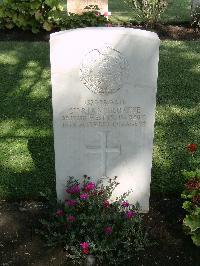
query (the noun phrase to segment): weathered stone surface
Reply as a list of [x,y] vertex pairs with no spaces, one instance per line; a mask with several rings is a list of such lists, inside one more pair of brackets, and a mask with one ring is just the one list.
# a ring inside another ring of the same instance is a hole
[[87,174],[95,179],[102,176],[107,176],[111,177],[118,176],[120,184],[113,197],[120,195],[128,190],[133,190],[129,197],[130,202],[139,202],[143,211],[148,211],[150,189],[153,139],[155,113],[159,49],[159,39],[155,33],[139,30],[120,28],[86,28],[60,32],[51,35],[51,73],[53,104],[54,139],[56,166],[57,194],[59,199],[64,199],[65,195],[64,191],[66,178],[70,176],[80,177]]

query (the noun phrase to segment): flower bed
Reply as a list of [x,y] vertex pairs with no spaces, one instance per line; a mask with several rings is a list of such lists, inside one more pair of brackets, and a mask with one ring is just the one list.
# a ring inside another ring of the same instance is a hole
[[142,218],[139,212],[139,207],[129,203],[126,199],[130,191],[113,201],[110,201],[111,194],[118,184],[117,178],[109,179],[106,182],[100,179],[97,183],[92,182],[86,174],[80,182],[72,177],[67,181],[66,196],[65,203],[60,203],[57,209],[53,209],[52,215],[50,219],[41,221],[44,227],[42,232],[47,242],[47,246],[62,246],[66,249],[68,258],[80,262],[84,260],[86,256],[90,255],[94,256],[96,262],[108,265],[123,263],[135,256],[138,251],[142,250],[149,245],[147,236],[142,227]]

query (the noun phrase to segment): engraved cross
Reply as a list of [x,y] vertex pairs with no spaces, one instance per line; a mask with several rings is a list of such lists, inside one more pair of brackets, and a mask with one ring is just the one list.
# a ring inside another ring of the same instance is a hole
[[88,153],[93,154],[100,154],[101,158],[102,172],[102,176],[106,176],[107,160],[107,154],[110,153],[121,153],[121,148],[120,144],[118,147],[108,147],[107,142],[107,140],[108,132],[98,132],[100,136],[100,146],[88,146],[87,144],[86,148],[88,152]]

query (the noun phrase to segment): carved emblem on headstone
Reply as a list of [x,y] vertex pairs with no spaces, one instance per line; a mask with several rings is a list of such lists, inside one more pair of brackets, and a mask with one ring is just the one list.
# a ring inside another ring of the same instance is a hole
[[80,72],[80,78],[84,85],[92,92],[96,94],[105,95],[111,94],[117,92],[127,80],[129,70],[128,63],[124,56],[118,51],[114,49],[108,45],[98,49],[94,49],[88,52],[83,58],[81,63]]

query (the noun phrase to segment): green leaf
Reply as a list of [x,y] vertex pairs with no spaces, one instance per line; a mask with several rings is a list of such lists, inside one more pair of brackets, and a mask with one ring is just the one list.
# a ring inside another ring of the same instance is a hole
[[11,29],[15,26],[14,25],[13,23],[6,23],[5,26],[6,28]]
[[185,201],[182,206],[183,209],[187,210],[191,208],[192,207],[192,203],[189,201]]
[[35,34],[39,32],[39,29],[37,28],[32,28],[32,32]]
[[200,207],[196,207],[194,211],[194,215],[198,215],[200,218]]
[[43,24],[43,28],[47,31],[51,31],[53,27],[52,24],[49,23],[45,21]]
[[58,3],[58,1],[56,0],[45,0],[45,2],[48,6],[53,7],[57,5]]
[[36,2],[32,2],[30,3],[30,7],[32,10],[36,10],[39,9],[41,5],[40,1],[34,1]]
[[43,19],[42,13],[38,10],[35,12],[35,17],[37,21],[38,19],[38,21]]
[[200,216],[198,215],[187,215],[184,220],[184,222],[183,220],[184,224],[190,228],[192,232],[200,228]]
[[199,234],[195,234],[191,237],[193,241],[193,242],[196,246],[200,246],[200,231]]

